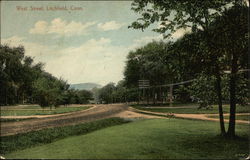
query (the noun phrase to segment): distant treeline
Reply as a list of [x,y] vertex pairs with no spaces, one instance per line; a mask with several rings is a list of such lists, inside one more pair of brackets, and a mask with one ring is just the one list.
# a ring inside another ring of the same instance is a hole
[[45,65],[42,63],[34,63],[34,60],[30,57],[25,55],[25,50],[23,46],[17,47],[11,47],[7,45],[2,45],[1,43],[0,50],[0,105],[26,104],[28,103],[33,104],[38,104],[42,106],[54,106],[70,104],[79,104],[88,103],[92,98],[92,94],[90,91],[69,89],[69,84],[63,79],[59,79],[55,77],[49,73],[44,71],[43,66]]

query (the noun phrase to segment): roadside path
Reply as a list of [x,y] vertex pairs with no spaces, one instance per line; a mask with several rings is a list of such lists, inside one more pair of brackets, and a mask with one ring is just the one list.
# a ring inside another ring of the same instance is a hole
[[[217,118],[212,118],[208,116],[215,116],[219,114],[181,114],[171,113],[171,115],[172,115],[178,118],[195,119],[204,120],[215,121],[219,121],[219,119]],[[137,109],[133,108],[132,110],[136,112],[147,113],[152,114],[156,114],[165,116],[169,115],[170,113],[154,112],[142,110]],[[250,121],[240,120],[236,120],[236,123],[249,124],[250,124]],[[236,113],[236,117],[238,115],[249,115],[250,117],[250,113]],[[225,122],[229,122],[229,120],[228,119],[224,119]],[[229,115],[228,113],[222,115],[225,115],[223,116]]]

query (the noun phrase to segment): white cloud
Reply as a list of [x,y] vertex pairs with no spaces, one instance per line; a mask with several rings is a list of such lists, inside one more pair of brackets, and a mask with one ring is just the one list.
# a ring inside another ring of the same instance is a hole
[[158,35],[156,36],[146,36],[138,39],[134,39],[133,42],[133,46],[132,44],[129,48],[129,50],[133,50],[137,48],[141,47],[153,41],[158,41],[163,40],[163,39],[162,35]]
[[32,34],[46,34],[48,31],[48,23],[45,21],[38,21],[38,23],[37,21],[33,29],[32,27],[30,30],[31,35]]
[[25,50],[25,54],[26,56],[30,56],[34,58],[35,62],[46,62],[47,60],[56,56],[58,56],[57,52],[58,48],[57,46],[47,46],[40,44],[32,42],[30,42],[26,41],[26,38],[17,36],[12,36],[12,37],[4,39],[1,39],[1,44],[6,44],[11,47],[13,47],[24,46]]
[[6,44],[12,47],[16,47],[20,45],[20,43],[26,38],[17,36],[12,36],[12,37],[5,39],[1,39],[1,43],[2,45]]
[[84,43],[78,46],[74,47],[70,47],[62,48],[55,46],[47,46],[31,42],[26,41],[23,37],[14,36],[7,39],[1,39],[1,43],[4,44],[8,43],[11,46],[15,47],[21,45],[25,46],[25,54],[31,56],[35,58],[35,62],[45,62],[45,70],[51,73],[57,77],[61,77],[66,80],[70,83],[94,82],[103,85],[107,84],[109,82],[117,82],[123,78],[123,72],[125,64],[126,56],[128,52],[128,48],[120,46],[116,46],[112,45],[111,40],[107,38],[91,39]]
[[67,20],[63,20],[60,18],[56,18],[49,23],[45,21],[39,21],[35,23],[34,27],[30,29],[29,33],[34,34],[50,34],[54,33],[60,35],[69,35],[67,36],[76,35],[80,35],[87,34],[88,32],[88,28],[97,23],[95,22],[90,22],[84,23],[72,21],[70,22],[65,21]]
[[108,21],[110,22],[100,23],[97,25],[99,29],[104,30],[102,31],[115,30],[119,29],[126,24],[122,23],[119,23],[115,21]]
[[185,28],[187,29],[181,28],[177,30],[171,35],[172,38],[177,39],[182,37],[187,33],[191,32],[191,28]]
[[125,65],[125,61],[127,50],[125,47],[115,46],[111,45],[111,40],[106,38],[101,38],[99,39],[92,39],[76,47],[72,47],[66,48],[60,51],[61,57],[50,61],[46,63],[46,69],[58,77],[62,77],[68,80],[72,83],[91,82],[95,82],[104,85],[109,82],[114,81],[112,82],[117,82],[123,78],[123,70]]

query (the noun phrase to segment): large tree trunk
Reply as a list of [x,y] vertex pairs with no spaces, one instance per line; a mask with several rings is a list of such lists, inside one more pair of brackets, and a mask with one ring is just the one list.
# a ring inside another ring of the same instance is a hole
[[218,104],[219,114],[220,123],[221,135],[225,136],[224,135],[226,134],[224,123],[223,110],[222,105],[222,101],[221,86],[221,77],[219,73],[216,75],[216,88],[218,100]]
[[235,120],[236,104],[236,81],[237,65],[237,59],[233,53],[232,58],[232,64],[230,80],[230,114],[229,125],[227,135],[228,137],[233,138],[235,137]]

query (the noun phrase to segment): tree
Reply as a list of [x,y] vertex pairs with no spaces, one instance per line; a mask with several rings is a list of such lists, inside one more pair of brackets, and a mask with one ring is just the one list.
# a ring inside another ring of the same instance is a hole
[[132,4],[132,10],[141,15],[141,17],[139,18],[129,26],[135,29],[140,29],[144,30],[152,24],[156,22],[160,22],[160,27],[154,29],[152,30],[164,34],[165,39],[177,30],[181,28],[190,28],[194,31],[201,30],[206,30],[210,24],[216,17],[220,16],[223,11],[228,8],[230,3],[235,0],[202,0],[204,1],[196,0],[184,0],[180,1],[170,0],[166,1],[162,0],[134,0]]
[[[164,37],[168,37],[177,30],[181,28],[187,29],[187,27],[191,28],[193,32],[202,31],[205,38],[206,45],[211,47],[217,49],[212,40],[210,32],[207,32],[211,24],[217,17],[221,16],[224,11],[232,6],[237,6],[242,5],[243,1],[241,0],[223,0],[219,1],[215,0],[207,0],[203,1],[195,0],[189,0],[177,1],[171,0],[167,1],[145,0],[135,0],[132,4],[132,10],[142,15],[142,17],[137,19],[137,21],[133,22],[131,26],[128,26],[136,29],[140,29],[144,30],[146,28],[150,25],[156,22],[160,22],[161,27],[153,30],[164,34]],[[225,131],[224,124],[222,107],[221,86],[221,74],[222,68],[217,64],[220,64],[216,62],[211,73],[216,75],[217,87],[216,86],[217,91],[219,111],[220,119],[221,133],[225,136]],[[229,132],[232,137],[234,136],[234,131],[233,127],[235,122],[235,105],[234,101],[235,97],[235,78],[232,77],[230,81],[231,81],[230,90],[231,95],[230,102],[230,110],[231,116],[230,121],[232,124],[229,128]],[[232,66],[236,66],[237,60],[233,55]],[[212,54],[209,58],[213,60],[218,59],[217,55]],[[235,74],[236,70],[236,67],[232,67],[232,74]]]
[[77,96],[79,97],[79,103],[81,104],[85,104],[89,103],[90,102],[88,101],[93,99],[93,95],[92,92],[85,90],[81,90],[77,92]]
[[149,80],[151,85],[157,85],[167,83],[167,81],[169,81],[173,80],[173,75],[174,75],[171,69],[171,64],[167,63],[169,62],[166,60],[170,58],[166,51],[167,51],[167,48],[171,45],[170,43],[158,42],[154,41],[142,47],[130,52],[127,58],[126,66],[124,74],[125,78],[125,83],[127,86],[136,87],[138,86],[138,80],[142,79],[146,79]]
[[99,99],[101,102],[102,103],[112,103],[114,102],[114,98],[113,93],[115,89],[115,85],[114,83],[110,83],[106,85],[100,89],[99,94]]
[[[229,10],[225,12],[222,16],[218,18],[212,26],[211,29],[213,33],[213,38],[216,39],[218,45],[221,53],[223,53],[223,60],[227,65],[230,72],[230,81],[229,85],[230,95],[230,113],[229,126],[227,136],[231,137],[235,137],[235,117],[237,98],[236,99],[237,87],[237,80],[239,76],[239,69],[247,69],[247,63],[244,57],[247,57],[248,49],[248,34],[249,36],[248,27],[248,7],[241,3],[239,1],[236,6],[233,7]],[[218,34],[218,30],[220,31]]]
[[24,49],[22,46],[18,47],[10,47],[7,45],[1,45],[0,48],[0,66],[1,64],[0,73],[0,87],[1,85],[0,94],[1,92],[0,100],[0,104],[5,104],[5,105],[18,103],[19,101],[19,95],[22,90],[20,90],[23,80],[23,76],[25,73],[23,69],[23,65],[22,62],[25,56],[24,55]]
[[[196,73],[202,69],[192,62],[197,60],[193,58],[189,59],[193,56],[188,53],[193,52],[187,47],[190,47],[189,43],[189,39],[186,38],[185,40],[173,42],[151,42],[142,47],[130,52],[127,58],[125,70],[124,74],[125,80],[125,86],[128,88],[138,88],[138,80],[142,79],[146,79],[150,81],[150,86],[155,86],[177,82],[195,78]],[[157,99],[158,101],[163,101],[165,97],[164,92],[165,88],[157,87],[145,90],[149,101],[149,97],[153,97],[156,95],[158,95],[156,99],[153,98],[153,103]],[[184,95],[177,91],[175,93],[180,101],[186,101],[190,100],[189,95]],[[184,87],[179,87],[179,92],[182,88],[182,91],[186,89]],[[186,46],[186,50],[182,49]]]
[[44,107],[50,106],[52,108],[53,106],[56,107],[60,105],[66,105],[72,103],[76,103],[80,104],[87,103],[92,99],[92,94],[90,91],[82,90],[70,90],[69,85],[66,81],[60,78],[59,79],[48,73],[43,70],[44,63],[40,63],[34,64],[32,58],[25,55],[25,51],[22,46],[18,47],[10,47],[7,45],[1,45],[0,50],[0,105],[6,105],[22,103],[37,103]]
[[214,84],[216,80],[214,76],[209,76],[206,74],[200,74],[199,76],[192,84],[189,88],[190,88],[191,96],[192,94],[192,99],[200,104],[200,108],[204,107],[208,108],[217,102],[216,89],[214,85],[212,84]]

